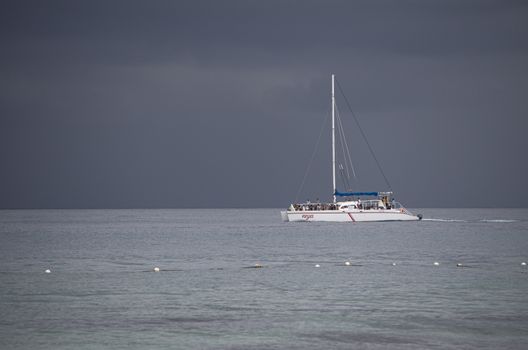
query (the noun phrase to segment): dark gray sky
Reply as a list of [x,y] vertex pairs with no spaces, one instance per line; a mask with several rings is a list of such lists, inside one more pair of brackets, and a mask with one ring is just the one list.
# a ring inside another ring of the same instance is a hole
[[[3,1],[0,10],[0,208],[286,207],[295,198],[329,107],[330,74],[335,72],[399,200],[410,207],[482,207],[527,206],[528,94],[528,2],[524,1],[186,1],[67,1]],[[352,186],[358,190],[386,190],[386,186],[357,130],[342,98],[338,100],[358,175]],[[299,200],[331,198],[330,131],[326,128]]]

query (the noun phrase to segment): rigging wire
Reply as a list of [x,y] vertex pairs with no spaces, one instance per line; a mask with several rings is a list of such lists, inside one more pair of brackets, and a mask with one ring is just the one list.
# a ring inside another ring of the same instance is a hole
[[339,173],[344,186],[344,188],[346,191],[350,191],[351,189],[347,176],[345,176],[344,172],[344,168],[342,164],[339,164]]
[[[345,160],[345,166],[347,163],[347,158],[348,156],[348,161],[352,170],[354,178],[357,178],[355,168],[351,158],[352,158],[350,154],[349,148],[343,126],[339,110],[336,105],[338,128],[340,131],[341,141],[343,145],[344,142],[344,149],[346,150],[346,154],[343,150],[343,156]],[[350,175],[347,167],[347,172],[350,180]]]
[[[338,138],[343,154],[346,171],[347,178],[350,179],[350,173],[346,157],[345,145],[343,141],[343,132],[342,125],[340,125],[339,120],[339,113],[340,112],[336,111],[337,112],[336,114],[338,122],[337,125],[338,133],[340,137]],[[342,164],[340,164],[340,168],[342,171]]]
[[302,190],[314,159],[316,153],[320,143],[321,138],[323,133],[324,127],[326,123],[329,118],[329,115],[328,110],[325,118],[324,118],[319,134],[317,142],[313,151],[312,154],[311,158],[306,170],[299,188],[295,197],[295,199],[294,203],[298,203],[298,198]]
[[336,82],[339,89],[353,117],[364,140],[367,145],[369,150],[377,165],[377,166],[381,173],[390,191],[392,191],[392,188],[374,152],[364,132],[359,123],[359,121],[352,109],[348,100],[344,93],[342,88],[338,80],[336,78]]
[[[343,141],[343,132],[342,126],[339,122],[339,112],[336,104],[335,109],[335,113],[337,122],[336,127],[338,134],[337,139],[342,151],[343,155],[343,163],[339,162],[338,167],[339,171],[339,175],[345,190],[349,190],[350,186],[349,182],[350,178],[350,173],[348,163],[346,157],[345,144]],[[344,173],[346,169],[346,174]],[[337,158],[337,151],[336,156]],[[344,167],[343,165],[344,162]]]

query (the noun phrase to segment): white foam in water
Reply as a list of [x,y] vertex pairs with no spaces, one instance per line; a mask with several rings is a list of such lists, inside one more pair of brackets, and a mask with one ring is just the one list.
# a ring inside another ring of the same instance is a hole
[[487,222],[500,223],[504,223],[517,222],[518,220],[500,219],[482,219],[481,222]]
[[439,222],[479,222],[500,223],[506,223],[517,222],[520,220],[504,219],[485,219],[477,220],[473,221],[473,220],[468,221],[468,220],[453,219],[433,218],[423,218],[422,221]]
[[427,218],[423,218],[422,221],[442,222],[466,222],[466,220],[450,219],[445,219]]

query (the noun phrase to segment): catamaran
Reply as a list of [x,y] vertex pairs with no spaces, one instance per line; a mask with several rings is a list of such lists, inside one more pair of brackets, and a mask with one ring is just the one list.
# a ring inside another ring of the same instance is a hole
[[[400,203],[395,201],[392,191],[378,192],[338,192],[336,185],[336,151],[335,138],[336,121],[335,84],[335,77],[332,73],[331,101],[332,109],[332,169],[333,191],[333,201],[329,203],[318,202],[292,203],[286,211],[281,211],[282,221],[315,221],[338,222],[365,222],[388,221],[412,221],[421,220],[422,216],[413,214]],[[344,201],[337,201],[337,197],[345,197]]]

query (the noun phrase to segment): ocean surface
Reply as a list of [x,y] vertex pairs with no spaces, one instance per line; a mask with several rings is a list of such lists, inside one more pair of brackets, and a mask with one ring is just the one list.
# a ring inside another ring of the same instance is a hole
[[426,209],[414,211],[425,216],[422,222],[354,223],[282,223],[278,209],[234,209],[196,210],[0,210],[0,349],[528,349],[528,267],[521,264],[528,261],[528,209]]

